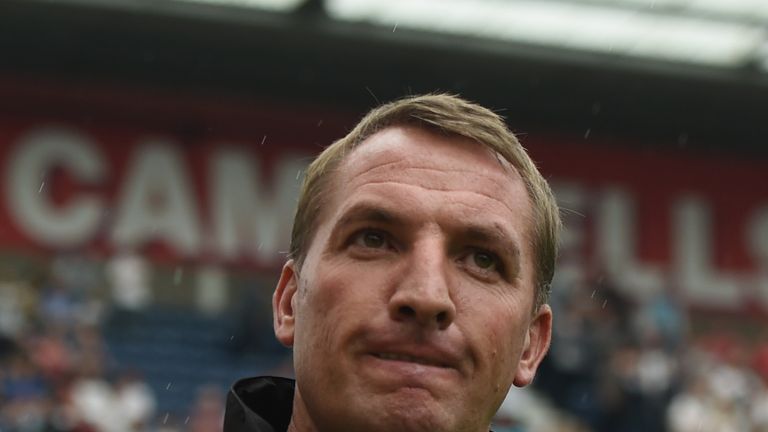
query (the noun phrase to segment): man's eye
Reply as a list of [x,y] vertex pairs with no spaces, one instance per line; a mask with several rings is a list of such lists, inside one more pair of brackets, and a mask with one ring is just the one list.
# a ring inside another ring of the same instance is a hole
[[382,233],[376,231],[367,230],[359,232],[355,237],[354,243],[359,246],[370,248],[379,249],[384,247],[387,245],[387,241],[385,237]]
[[465,256],[463,260],[465,265],[469,268],[474,269],[484,274],[491,273],[500,273],[502,270],[502,264],[498,256],[494,253],[480,250],[474,250]]
[[474,264],[480,268],[486,270],[492,270],[496,268],[497,262],[496,258],[491,254],[483,252],[476,252],[472,254]]

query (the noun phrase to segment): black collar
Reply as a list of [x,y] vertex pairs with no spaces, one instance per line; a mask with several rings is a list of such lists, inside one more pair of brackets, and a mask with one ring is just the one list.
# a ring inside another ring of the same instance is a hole
[[257,377],[243,379],[236,382],[228,394],[226,408],[223,432],[285,432],[290,422],[292,411],[295,381],[287,378],[273,377]]

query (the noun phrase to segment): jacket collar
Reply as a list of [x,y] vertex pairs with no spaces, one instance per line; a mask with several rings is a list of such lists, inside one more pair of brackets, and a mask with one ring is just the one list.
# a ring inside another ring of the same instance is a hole
[[228,395],[224,423],[224,432],[282,432],[286,431],[291,419],[295,381],[287,378],[273,377],[255,377],[238,380],[232,387]]

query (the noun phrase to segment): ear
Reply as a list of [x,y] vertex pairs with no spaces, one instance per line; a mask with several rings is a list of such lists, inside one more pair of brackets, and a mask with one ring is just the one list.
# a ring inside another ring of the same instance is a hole
[[292,260],[288,260],[283,267],[280,278],[274,293],[272,301],[273,317],[273,324],[276,337],[282,344],[288,347],[293,346],[294,340],[295,319],[294,310],[294,299],[298,289],[298,276],[295,270],[295,262]]
[[522,355],[517,367],[513,383],[516,386],[523,387],[531,383],[539,365],[548,351],[551,339],[552,327],[552,311],[548,304],[544,304],[539,309],[536,314],[532,319],[528,330]]

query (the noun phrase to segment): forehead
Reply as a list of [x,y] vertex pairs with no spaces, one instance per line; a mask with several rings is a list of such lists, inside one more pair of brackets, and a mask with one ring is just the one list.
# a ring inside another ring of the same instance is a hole
[[465,205],[462,215],[479,214],[491,210],[500,222],[525,221],[528,226],[532,211],[524,184],[517,170],[507,161],[499,156],[490,148],[464,137],[444,135],[413,126],[388,127],[371,136],[349,153],[336,172],[330,200],[326,203],[331,217],[358,199],[377,197],[381,194],[389,193],[394,195],[388,197],[404,205],[409,195],[434,199],[441,205]]
[[452,172],[472,171],[482,168],[489,172],[501,173],[503,177],[510,176],[520,178],[516,170],[504,159],[496,154],[491,148],[461,136],[440,134],[421,127],[411,126],[390,126],[370,136],[356,147],[341,163],[340,171],[352,175],[359,171],[364,171],[375,165],[391,164],[390,169],[396,170],[400,166],[408,164],[440,167],[441,171]]

